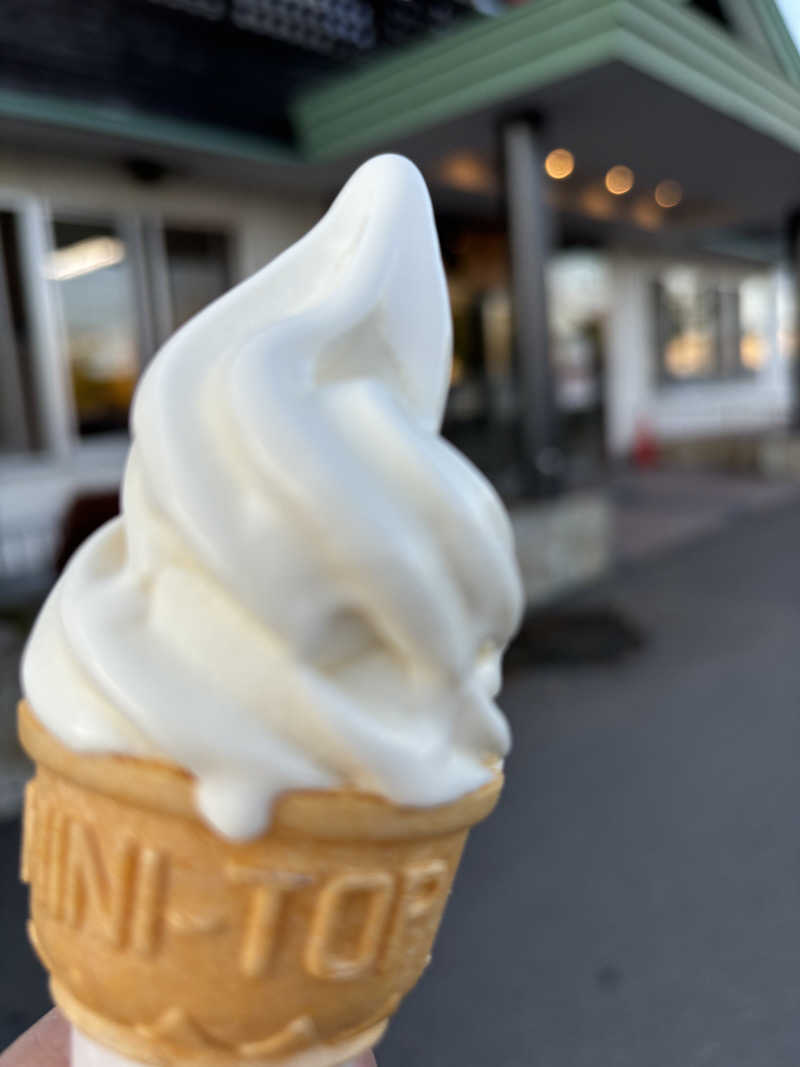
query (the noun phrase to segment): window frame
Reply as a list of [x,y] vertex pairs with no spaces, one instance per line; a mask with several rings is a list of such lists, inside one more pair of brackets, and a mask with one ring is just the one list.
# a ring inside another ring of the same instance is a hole
[[231,285],[237,284],[239,276],[237,267],[238,233],[236,222],[230,218],[197,222],[193,217],[161,211],[122,211],[104,203],[82,206],[51,199],[32,196],[28,200],[39,206],[40,226],[39,256],[34,269],[38,275],[40,299],[49,320],[47,366],[59,385],[62,430],[57,451],[63,454],[75,449],[94,450],[125,441],[128,435],[125,430],[114,430],[87,436],[80,433],[77,410],[70,374],[66,331],[61,300],[55,283],[48,280],[41,268],[45,257],[55,249],[54,222],[60,221],[91,224],[95,220],[111,222],[130,250],[132,265],[132,297],[136,331],[140,353],[139,377],[144,373],[153,356],[173,332],[165,233],[168,227],[225,235],[228,246]]
[[[660,390],[681,389],[693,385],[721,385],[739,383],[754,383],[768,369],[774,354],[770,350],[761,368],[748,368],[742,361],[739,347],[742,336],[741,287],[752,276],[769,276],[768,268],[754,266],[750,269],[725,267],[717,268],[688,261],[663,264],[652,276],[649,295],[650,318],[654,350],[654,368],[656,383]],[[713,297],[714,307],[712,330],[713,358],[714,372],[683,376],[669,373],[665,362],[666,336],[663,326],[664,306],[664,276],[677,267],[693,270],[697,274],[698,291],[707,293]],[[735,359],[726,363],[732,369],[725,371],[726,358],[735,351]],[[726,346],[734,345],[726,351]]]
[[[54,226],[57,222],[90,225],[100,222],[110,222],[130,253],[131,261],[131,298],[135,332],[140,353],[145,353],[144,341],[151,336],[149,325],[143,325],[148,312],[142,291],[143,265],[137,262],[141,255],[141,243],[136,234],[136,215],[127,215],[111,209],[104,211],[102,206],[83,208],[72,205],[63,210],[58,204],[48,203],[47,220],[47,245],[42,259],[56,250]],[[62,376],[65,381],[70,423],[70,436],[73,447],[81,447],[92,441],[110,441],[125,437],[125,430],[113,430],[89,436],[80,434],[78,411],[70,374],[68,340],[63,303],[60,296],[57,282],[47,279],[41,269],[42,276],[55,309],[58,334],[58,356],[62,369]],[[147,361],[140,355],[139,376],[143,371]]]
[[0,209],[14,215],[19,249],[21,279],[27,320],[30,332],[29,349],[33,387],[32,407],[41,448],[3,453],[2,462],[24,461],[39,456],[62,457],[70,452],[72,441],[70,402],[70,386],[60,354],[57,307],[51,287],[42,270],[44,259],[50,249],[50,228],[48,204],[45,198],[11,187],[1,187],[0,192]]
[[216,225],[208,219],[198,222],[191,217],[180,218],[164,213],[159,220],[163,260],[164,282],[165,286],[164,291],[170,314],[167,338],[174,330],[173,322],[174,316],[169,275],[169,259],[167,250],[166,235],[167,229],[184,230],[200,234],[224,236],[227,246],[227,268],[229,289],[238,283],[240,273],[237,265],[239,261],[238,232],[232,225]]

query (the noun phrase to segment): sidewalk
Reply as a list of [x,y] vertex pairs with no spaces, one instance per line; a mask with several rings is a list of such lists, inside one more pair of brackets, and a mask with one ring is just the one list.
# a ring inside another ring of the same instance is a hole
[[615,475],[610,485],[614,506],[616,559],[625,563],[652,556],[723,528],[735,519],[747,514],[769,510],[794,500],[800,501],[800,481],[771,481],[760,478],[703,471],[666,469],[662,470],[626,470]]

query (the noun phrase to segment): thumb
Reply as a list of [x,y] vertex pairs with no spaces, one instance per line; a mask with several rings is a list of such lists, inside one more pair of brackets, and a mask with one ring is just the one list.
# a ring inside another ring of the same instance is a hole
[[[69,1024],[55,1008],[37,1022],[0,1055],[0,1067],[69,1067]],[[370,1061],[365,1061],[365,1067]]]

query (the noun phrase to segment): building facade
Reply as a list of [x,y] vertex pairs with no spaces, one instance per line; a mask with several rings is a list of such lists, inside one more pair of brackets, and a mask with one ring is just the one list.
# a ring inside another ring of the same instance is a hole
[[[354,68],[337,44],[324,60],[276,50],[273,23],[227,26],[229,4],[200,9],[129,0],[124,6],[130,36],[140,27],[164,46],[147,68],[149,80],[131,76],[125,43],[116,33],[112,60],[81,83],[80,47],[94,23],[71,27],[69,71],[57,66],[52,42],[41,43],[39,84],[23,62],[9,63],[13,79],[0,79],[0,346],[0,574],[36,569],[50,557],[60,515],[75,494],[118,484],[125,450],[128,407],[137,378],[158,346],[188,316],[273,257],[310,227],[355,165],[376,151],[402,151],[418,163],[431,186],[450,283],[455,327],[454,372],[445,430],[513,499],[549,483],[581,484],[632,452],[643,435],[664,444],[772,431],[788,425],[795,409],[795,219],[800,201],[800,59],[771,0],[558,0],[540,0],[457,19],[447,32],[381,50]],[[188,40],[196,53],[174,98],[169,95],[169,41]],[[214,29],[224,34],[225,113],[206,82],[214,70]],[[260,84],[259,49],[270,51],[263,89],[278,87],[267,103],[243,113]],[[236,54],[246,55],[239,98],[235,89]],[[387,35],[369,32],[358,47],[367,51]]]

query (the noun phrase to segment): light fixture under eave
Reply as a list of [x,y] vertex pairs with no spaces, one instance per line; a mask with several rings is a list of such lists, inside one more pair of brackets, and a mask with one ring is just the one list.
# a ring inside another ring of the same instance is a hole
[[438,175],[441,180],[453,188],[463,192],[484,194],[495,192],[497,187],[497,178],[491,166],[479,156],[470,152],[460,152],[447,157],[441,162],[438,168]]
[[618,196],[626,194],[633,188],[634,182],[634,173],[630,167],[623,165],[615,165],[609,169],[605,177],[605,184],[608,191],[614,195]]
[[564,148],[556,148],[549,152],[545,159],[544,166],[546,172],[549,177],[555,180],[562,180],[570,176],[573,172],[575,168],[575,161],[573,153]]
[[670,179],[666,179],[659,182],[655,189],[654,198],[659,207],[667,209],[677,206],[681,201],[683,197],[683,190],[680,184],[676,181]]
[[45,260],[44,273],[49,280],[66,281],[122,262],[125,257],[125,245],[119,238],[108,236],[99,236],[85,239],[49,253]]

